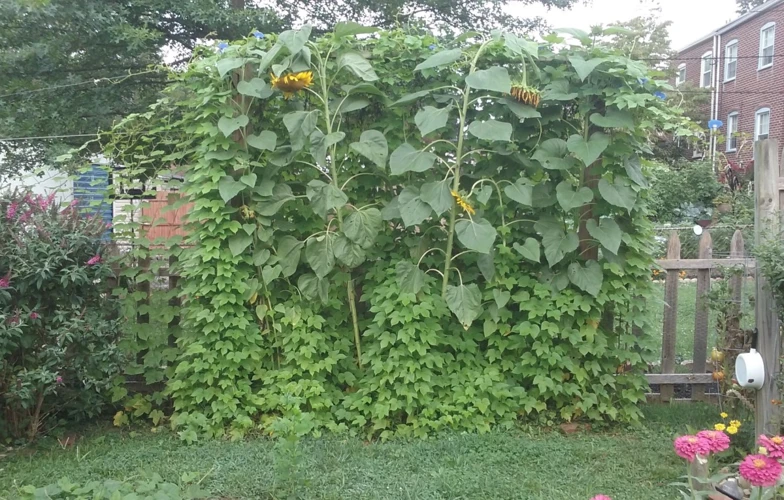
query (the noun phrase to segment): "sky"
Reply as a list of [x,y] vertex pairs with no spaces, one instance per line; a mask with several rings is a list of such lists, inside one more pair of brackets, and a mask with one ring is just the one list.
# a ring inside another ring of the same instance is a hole
[[508,8],[508,12],[525,17],[543,16],[553,28],[567,27],[588,30],[591,26],[601,24],[606,25],[625,20],[647,13],[651,5],[660,4],[662,11],[662,19],[674,22],[670,28],[670,35],[672,42],[672,48],[677,50],[706,35],[737,17],[735,0],[589,0],[589,5],[581,4],[568,11],[553,9],[549,11],[541,5],[524,5],[519,2],[513,2]]

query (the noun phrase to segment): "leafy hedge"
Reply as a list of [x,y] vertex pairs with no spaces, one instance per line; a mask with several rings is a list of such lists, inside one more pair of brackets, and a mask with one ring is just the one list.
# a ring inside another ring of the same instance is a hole
[[175,408],[170,420],[186,440],[229,433],[238,438],[257,425],[274,434],[304,435],[330,429],[381,435],[423,435],[442,428],[481,430],[526,419],[547,423],[564,419],[636,421],[646,387],[642,372],[648,355],[643,308],[650,289],[652,231],[647,221],[645,156],[653,131],[690,135],[689,125],[663,101],[666,83],[652,80],[644,65],[594,46],[586,34],[571,30],[571,46],[555,50],[565,39],[554,35],[541,45],[501,31],[485,37],[470,32],[452,41],[402,30],[382,32],[345,22],[332,33],[311,41],[309,28],[247,39],[202,50],[184,73],[176,75],[166,97],[146,113],[129,117],[103,138],[106,154],[125,165],[137,165],[128,175],[154,175],[173,166],[186,172],[184,193],[195,206],[189,215],[190,245],[181,255],[185,322],[174,373],[167,386]]

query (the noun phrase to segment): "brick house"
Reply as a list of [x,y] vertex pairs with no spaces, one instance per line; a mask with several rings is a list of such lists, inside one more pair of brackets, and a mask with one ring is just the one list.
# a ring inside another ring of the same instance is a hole
[[753,159],[752,141],[769,137],[784,140],[784,58],[784,0],[770,0],[746,14],[681,49],[674,58],[676,73],[674,84],[687,92],[703,89],[710,94],[710,107],[705,110],[705,122],[718,119],[724,123],[717,133],[727,138],[722,142],[712,137],[707,156],[725,158],[730,164],[743,165]]

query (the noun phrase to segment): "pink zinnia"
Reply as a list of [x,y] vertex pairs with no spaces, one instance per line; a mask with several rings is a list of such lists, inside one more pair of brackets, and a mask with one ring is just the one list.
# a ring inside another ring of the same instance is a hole
[[768,487],[775,486],[777,483],[782,471],[782,466],[778,461],[768,456],[762,455],[748,455],[739,466],[740,475],[752,485],[760,487]]
[[710,442],[706,439],[692,435],[686,435],[675,438],[674,445],[676,454],[690,462],[692,462],[696,455],[707,456],[710,452]]
[[610,497],[602,494],[598,495],[597,495],[591,498],[591,500],[612,500]]
[[58,385],[62,385],[63,383],[63,377],[61,376],[57,376],[56,378],[56,382]]
[[781,436],[776,436],[769,438],[764,435],[760,435],[757,443],[766,449],[769,457],[776,459],[784,459],[784,438]]
[[720,431],[710,430],[706,430],[697,433],[697,437],[707,440],[709,442],[710,452],[715,453],[721,452],[729,448],[730,444],[730,439],[728,435]]
[[40,315],[36,312],[34,311],[30,313],[30,319],[32,320],[36,320],[40,318]]
[[101,258],[100,255],[96,255],[92,257],[87,261],[87,266],[88,264],[90,266],[95,265],[101,262]]

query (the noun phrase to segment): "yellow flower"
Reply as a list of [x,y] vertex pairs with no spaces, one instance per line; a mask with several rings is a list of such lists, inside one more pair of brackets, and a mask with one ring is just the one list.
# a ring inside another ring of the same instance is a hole
[[451,193],[456,202],[464,211],[470,215],[474,215],[475,211],[467,201],[456,191],[452,190]]
[[735,435],[733,434],[737,434],[738,430],[738,428],[734,426],[729,426],[726,430],[728,434]]
[[728,415],[726,412],[721,412],[723,413],[720,413],[721,418],[725,419],[729,416]]
[[286,99],[290,98],[296,93],[312,85],[313,79],[313,75],[312,71],[302,71],[304,72],[290,73],[279,77],[271,73],[270,76],[270,83],[273,88],[276,88],[282,91]]
[[732,427],[740,428],[741,426],[741,422],[737,420],[731,420],[729,424]]
[[758,454],[763,455],[767,455],[768,453],[767,449],[764,447],[760,446],[758,449]]
[[718,423],[714,425],[714,429],[717,431],[724,431],[726,428],[725,424],[721,423]]

